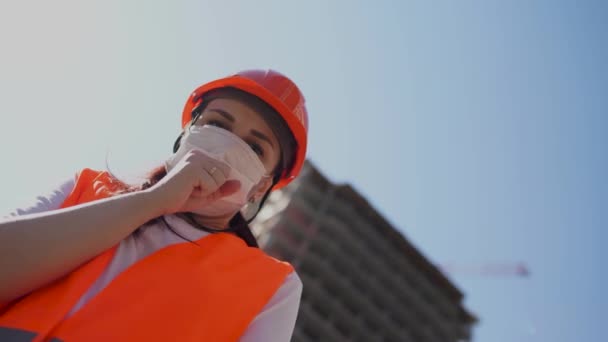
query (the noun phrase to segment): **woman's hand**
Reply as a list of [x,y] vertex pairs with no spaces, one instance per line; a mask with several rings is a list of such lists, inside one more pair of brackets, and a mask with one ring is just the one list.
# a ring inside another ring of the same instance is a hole
[[183,211],[194,211],[214,200],[238,191],[241,185],[238,181],[225,181],[230,171],[230,167],[224,163],[213,159],[198,151],[191,151],[178,161],[166,176],[149,189],[117,195],[102,199],[76,205],[71,207],[42,213],[25,215],[0,222],[0,312],[2,304],[12,301],[65,275],[121,241],[139,227],[152,219],[162,215]]
[[232,194],[238,191],[241,185],[239,181],[234,180],[226,181],[230,171],[230,165],[214,159],[197,150],[191,150],[170,170],[166,176],[148,190],[153,196],[159,208],[159,215],[172,214],[178,212],[191,212],[215,200]]

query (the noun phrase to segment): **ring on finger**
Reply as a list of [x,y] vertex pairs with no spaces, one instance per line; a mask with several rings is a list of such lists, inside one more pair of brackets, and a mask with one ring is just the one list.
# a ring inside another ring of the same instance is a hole
[[213,167],[209,170],[209,174],[212,175],[217,171],[217,167],[213,166],[215,167]]

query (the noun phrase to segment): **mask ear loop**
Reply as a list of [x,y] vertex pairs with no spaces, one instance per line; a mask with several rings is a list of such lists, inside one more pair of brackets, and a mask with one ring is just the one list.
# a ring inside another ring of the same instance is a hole
[[254,214],[249,218],[244,218],[248,225],[249,224],[256,218],[267,199],[272,191],[272,190],[279,181],[284,172],[285,172],[284,159],[283,155],[282,154],[279,161],[279,165],[283,165],[283,168],[280,173],[275,173],[275,174],[272,180],[272,184],[271,185],[257,205],[257,208]]
[[[202,101],[199,105],[192,110],[192,118],[190,123],[190,127],[199,119],[202,114],[203,110],[206,106],[206,102]],[[185,133],[185,130],[183,130],[176,139],[173,145],[173,153],[176,153],[179,148],[181,143],[181,139],[182,139]]]
[[276,185],[279,179],[279,176],[274,177],[271,185],[259,202],[256,209],[255,213],[249,218],[244,218],[248,225],[249,224],[256,218],[266,201],[275,185]]

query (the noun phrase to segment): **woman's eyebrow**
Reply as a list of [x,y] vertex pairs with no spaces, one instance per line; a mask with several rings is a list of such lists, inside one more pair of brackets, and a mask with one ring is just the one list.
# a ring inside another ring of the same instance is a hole
[[209,111],[212,111],[217,113],[221,115],[231,122],[233,122],[235,121],[234,116],[233,116],[229,113],[221,109],[209,109]]

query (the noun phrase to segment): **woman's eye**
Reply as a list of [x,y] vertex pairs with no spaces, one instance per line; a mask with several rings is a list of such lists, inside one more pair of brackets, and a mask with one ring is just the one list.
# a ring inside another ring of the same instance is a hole
[[254,152],[259,156],[262,157],[264,156],[264,152],[262,148],[257,144],[253,143],[250,143],[249,145]]
[[229,129],[228,128],[226,125],[219,121],[215,120],[211,120],[204,124],[207,125],[213,126],[225,129]]

